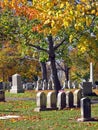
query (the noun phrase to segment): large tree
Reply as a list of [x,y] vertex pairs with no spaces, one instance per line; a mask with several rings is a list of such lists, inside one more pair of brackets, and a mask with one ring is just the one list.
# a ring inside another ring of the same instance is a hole
[[[16,15],[22,15],[28,17],[28,19],[32,21],[32,33],[28,36],[33,38],[32,39],[31,41],[28,37],[25,43],[29,46],[33,47],[40,51],[43,51],[48,54],[49,59],[51,62],[51,66],[54,83],[56,92],[58,92],[61,88],[60,84],[58,79],[56,66],[55,63],[55,51],[64,43],[66,44],[70,42],[72,46],[77,47],[79,48],[80,43],[81,41],[85,41],[84,42],[80,48],[83,51],[86,51],[86,45],[90,43],[90,44],[94,45],[98,43],[97,40],[97,33],[98,35],[97,27],[98,7],[98,2],[95,0],[81,0],[80,2],[75,0],[70,0],[72,1],[66,0],[52,0],[54,1],[46,0],[38,0],[40,1],[34,0],[32,4],[33,5],[26,5],[25,0],[16,0],[18,1],[13,0],[8,3],[7,0],[5,0],[5,5],[6,5],[13,9]],[[42,46],[43,40],[46,44],[44,45],[47,47]],[[92,35],[96,35],[96,38],[92,37]],[[69,42],[66,41],[67,37],[69,40]],[[87,41],[87,37],[90,37],[90,41],[89,38]],[[62,35],[60,35],[60,32],[62,32]]]

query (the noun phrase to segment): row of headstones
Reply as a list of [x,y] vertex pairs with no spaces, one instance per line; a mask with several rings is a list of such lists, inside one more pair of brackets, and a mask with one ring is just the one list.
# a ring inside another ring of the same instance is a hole
[[[40,78],[40,81],[39,79],[35,85],[34,89],[38,91],[39,90],[54,90],[54,84],[52,80],[50,78],[48,82],[46,80],[42,81]],[[66,80],[63,84],[62,89],[62,90],[66,88],[70,88],[68,89],[73,88],[79,88],[80,85],[75,82],[70,83],[72,82],[70,81],[67,82]]]
[[[31,84],[34,84],[32,85],[32,89],[35,89],[36,91],[41,90],[54,90],[54,84],[52,80],[50,78],[48,82],[46,80],[42,81],[40,78],[37,82]],[[23,84],[22,86],[21,76],[18,74],[14,74],[12,77],[12,89],[13,87],[12,92],[14,88],[15,89],[14,85],[15,86],[17,87],[15,88],[19,88],[20,87],[21,89],[25,89],[25,85]],[[69,80],[67,84],[67,81],[65,81],[62,87],[62,89],[67,88],[78,88],[78,84],[76,82],[72,83],[71,83]]]
[[79,88],[78,90],[76,90],[72,93],[71,91],[63,92],[65,91],[60,91],[56,97],[56,93],[52,91],[53,92],[48,92],[47,96],[44,92],[38,92],[36,96],[36,102],[37,108],[36,106],[35,111],[48,110],[60,109],[58,110],[63,109],[67,107],[68,108],[76,107],[80,107],[80,100],[82,97],[82,92]]
[[[21,76],[18,74],[16,74],[12,76],[12,85],[10,91],[12,93],[24,92],[24,89],[21,82]],[[36,91],[41,90],[54,90],[54,85],[52,81],[50,79],[49,82],[46,82],[45,79],[42,83],[42,80],[38,80],[37,83],[36,87],[35,88]],[[81,84],[79,88],[81,88],[82,89],[84,93],[88,94],[92,93],[92,83],[90,82],[83,82],[83,84]]]

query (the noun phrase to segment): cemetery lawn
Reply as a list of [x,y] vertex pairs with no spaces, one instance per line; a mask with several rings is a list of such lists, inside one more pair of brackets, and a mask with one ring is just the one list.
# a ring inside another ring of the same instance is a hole
[[[0,116],[12,115],[21,116],[17,118],[7,119],[0,119],[0,130],[66,130],[98,130],[98,121],[86,122],[77,122],[77,119],[80,118],[80,108],[73,108],[69,109],[67,108],[63,110],[44,111],[40,112],[34,112],[34,108],[36,108],[36,104],[35,99],[36,93],[33,91],[26,91],[25,93],[17,94],[12,94],[8,92],[6,92],[6,99],[8,99],[4,102],[0,102]],[[92,117],[98,119],[98,104],[95,104],[91,105],[91,112]],[[31,100],[29,100],[29,98],[33,99]],[[24,100],[27,98],[28,100]],[[14,99],[16,98],[17,100]],[[12,99],[14,100],[11,100]]]

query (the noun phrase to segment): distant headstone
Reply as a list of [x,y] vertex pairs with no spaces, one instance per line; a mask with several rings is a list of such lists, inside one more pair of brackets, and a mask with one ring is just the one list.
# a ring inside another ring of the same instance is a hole
[[52,81],[50,79],[48,82],[48,90],[52,90]]
[[10,91],[10,93],[23,93],[24,91],[23,86],[21,82],[21,76],[18,74],[14,74],[12,77],[12,87]]
[[90,78],[89,82],[92,82],[92,85],[94,85],[94,80],[93,69],[93,65],[91,61],[90,66]]
[[66,80],[65,80],[63,84],[62,90],[63,88],[63,90],[68,88],[68,84]]
[[47,108],[54,109],[58,108],[56,107],[57,103],[56,94],[55,92],[49,92],[47,95]]
[[43,86],[42,90],[47,90],[48,86],[48,84],[46,80],[43,81]]
[[3,82],[0,82],[0,90],[4,89],[3,88]]
[[91,95],[92,93],[92,82],[83,82],[82,91],[83,96]]
[[70,79],[68,82],[68,87],[69,89],[73,87],[72,86]]
[[80,101],[82,97],[82,90],[80,89],[76,89],[78,90],[75,90],[73,94],[74,96],[74,106],[76,107],[80,107]]
[[65,108],[66,106],[66,96],[65,92],[59,92],[57,96],[57,106],[59,110]]
[[78,119],[78,121],[91,121],[95,119],[93,118],[91,118],[91,102],[89,98],[85,97],[81,99],[81,118]]
[[66,107],[70,107],[69,108],[73,107],[73,93],[71,91],[67,91],[66,94]]
[[41,90],[42,90],[42,82],[40,78],[37,82],[36,89],[35,88],[36,91]]
[[5,91],[4,90],[0,90],[0,101],[5,101]]
[[36,96],[36,102],[37,108],[34,109],[34,111],[38,111],[36,112],[42,111],[46,109],[46,94],[43,92],[38,92]]

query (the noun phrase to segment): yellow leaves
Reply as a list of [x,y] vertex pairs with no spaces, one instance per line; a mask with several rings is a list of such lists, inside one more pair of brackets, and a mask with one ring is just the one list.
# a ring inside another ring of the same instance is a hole
[[50,19],[48,19],[43,23],[45,24],[49,24],[51,22]]
[[78,51],[79,49],[80,53],[84,53],[86,51],[86,47],[82,45],[78,45]]
[[93,10],[92,9],[91,14],[95,14],[96,12],[97,11]]
[[8,2],[8,0],[4,0],[4,4],[7,5],[8,5],[9,0]]
[[71,43],[73,39],[73,35],[71,34],[69,38],[69,42]]
[[88,26],[89,27],[92,22],[92,19],[90,17],[86,16],[86,26]]
[[61,3],[60,6],[60,8],[63,8],[64,7],[64,3]]
[[76,30],[83,30],[84,28],[85,27],[81,24],[83,23],[76,23],[74,26]]
[[55,23],[55,21],[53,19],[51,22],[51,27],[54,27]]

